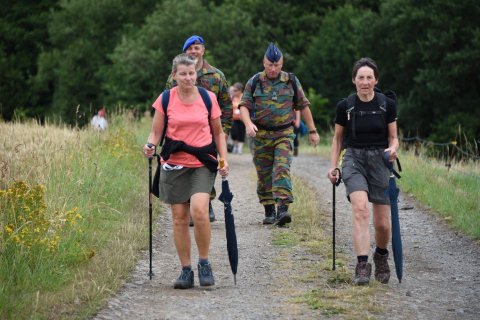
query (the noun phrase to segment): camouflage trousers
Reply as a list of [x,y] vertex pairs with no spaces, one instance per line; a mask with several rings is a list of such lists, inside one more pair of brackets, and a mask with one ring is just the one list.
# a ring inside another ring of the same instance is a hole
[[292,161],[293,147],[293,134],[278,138],[267,138],[257,137],[253,138],[253,157],[258,179],[257,186],[257,194],[262,205],[275,204],[288,204],[293,202],[292,185],[290,174],[290,166]]

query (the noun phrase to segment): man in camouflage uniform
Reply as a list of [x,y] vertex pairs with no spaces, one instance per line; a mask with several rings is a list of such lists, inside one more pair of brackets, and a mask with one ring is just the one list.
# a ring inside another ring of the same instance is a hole
[[[295,110],[299,110],[309,129],[309,139],[311,144],[316,146],[320,140],[314,124],[308,101],[297,78],[290,74],[281,70],[283,65],[283,57],[281,52],[274,44],[270,43],[263,59],[264,70],[250,79],[247,83],[239,106],[243,121],[246,127],[246,133],[253,138],[254,160],[258,178],[257,187],[257,192],[260,202],[265,208],[265,217],[263,224],[275,224],[281,226],[292,221],[288,210],[289,204],[293,202],[292,187],[290,175],[290,166],[292,159],[293,150]],[[297,92],[293,94],[296,86]],[[252,91],[252,85],[256,86]],[[296,85],[291,84],[294,80]]]
[[[193,35],[185,41],[182,51],[197,60],[196,66],[197,76],[197,86],[202,87],[212,92],[216,95],[221,111],[222,111],[221,120],[224,133],[228,137],[232,125],[233,113],[231,100],[228,91],[229,85],[222,71],[212,66],[203,58],[205,51],[204,41],[203,38],[197,35]],[[170,89],[178,84],[175,81],[170,74],[166,84],[165,89]],[[209,206],[209,212],[210,222],[215,221],[215,217],[212,206],[210,201]],[[212,189],[211,200],[214,200],[216,194],[215,189]],[[193,225],[191,220],[191,225]]]

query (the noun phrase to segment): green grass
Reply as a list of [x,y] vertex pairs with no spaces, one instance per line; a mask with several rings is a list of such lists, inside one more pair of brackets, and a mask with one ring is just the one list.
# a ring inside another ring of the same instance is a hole
[[119,115],[111,120],[109,131],[102,133],[49,126],[39,126],[33,123],[23,124],[0,123],[0,129],[4,150],[0,151],[4,164],[1,185],[5,189],[18,180],[25,181],[32,186],[39,185],[45,186],[44,202],[46,207],[44,211],[51,221],[56,220],[56,214],[76,208],[81,216],[74,227],[66,228],[59,234],[58,249],[51,253],[38,247],[29,249],[12,241],[4,231],[9,222],[3,211],[0,215],[0,319],[31,319],[88,318],[103,304],[110,295],[118,290],[138,259],[140,251],[147,246],[148,217],[147,192],[148,166],[140,151],[141,145],[146,139],[150,124],[130,123],[125,116]]
[[[380,286],[373,280],[370,287],[359,287],[350,285],[354,272],[346,267],[346,257],[344,253],[337,250],[336,255],[336,270],[332,271],[332,240],[330,234],[331,227],[330,214],[326,212],[319,212],[318,195],[314,194],[315,189],[297,177],[293,176],[295,202],[291,206],[291,211],[294,218],[289,228],[283,228],[275,229],[273,233],[273,243],[283,248],[276,260],[279,268],[289,268],[295,264],[295,270],[301,270],[301,274],[292,271],[292,276],[285,280],[284,288],[292,287],[291,302],[307,304],[310,308],[320,310],[323,315],[327,317],[339,315],[346,319],[370,318],[385,311],[375,302],[375,294],[381,294],[385,289]],[[298,286],[294,284],[299,281],[308,284],[315,289],[305,289],[299,292]],[[304,251],[315,257],[306,259],[297,258]]]
[[459,163],[454,164],[450,171],[440,162],[417,157],[407,153],[400,156],[403,172],[401,173],[402,178],[398,180],[398,184],[403,192],[410,192],[419,200],[445,219],[450,225],[476,240],[480,239],[480,166],[476,164],[463,165]]

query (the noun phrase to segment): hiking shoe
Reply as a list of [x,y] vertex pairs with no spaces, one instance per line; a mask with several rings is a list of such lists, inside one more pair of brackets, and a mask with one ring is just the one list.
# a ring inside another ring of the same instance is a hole
[[182,269],[180,276],[176,280],[174,284],[174,289],[186,289],[193,288],[194,286],[194,273],[192,269]]
[[275,205],[271,204],[269,205],[265,205],[265,217],[263,220],[263,224],[265,225],[270,224],[274,224],[276,221],[276,214]]
[[215,216],[211,202],[209,202],[209,218],[210,222],[214,222],[216,220],[215,217]]
[[390,271],[388,263],[388,252],[386,255],[382,255],[377,252],[375,252],[373,256],[373,260],[375,265],[375,279],[380,282],[384,284],[388,283],[390,276]]
[[355,270],[355,277],[353,280],[353,284],[356,285],[368,285],[370,280],[371,272],[372,267],[371,264],[365,261],[364,261],[357,263]]
[[212,270],[210,263],[202,265],[201,263],[197,264],[198,270],[198,276],[199,278],[200,286],[211,286],[215,284],[215,282]]
[[290,223],[292,220],[290,215],[288,212],[288,206],[286,205],[280,205],[278,208],[278,214],[277,218],[276,225],[280,227],[286,224],[286,223]]

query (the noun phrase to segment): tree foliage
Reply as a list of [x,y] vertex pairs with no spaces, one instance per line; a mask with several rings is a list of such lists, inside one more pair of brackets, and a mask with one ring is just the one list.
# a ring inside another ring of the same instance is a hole
[[73,124],[81,114],[87,115],[100,105],[122,104],[140,109],[149,108],[153,99],[162,91],[174,56],[180,53],[184,40],[192,34],[202,35],[206,42],[206,57],[209,62],[223,71],[230,83],[238,81],[245,83],[251,76],[262,69],[262,58],[269,41],[274,41],[285,55],[284,69],[296,74],[311,97],[315,119],[324,130],[332,123],[337,101],[355,90],[351,80],[351,68],[355,60],[367,55],[376,60],[380,69],[380,88],[396,90],[399,100],[399,127],[408,135],[416,134],[441,140],[450,139],[457,134],[459,125],[467,136],[480,139],[480,127],[476,120],[480,115],[479,101],[480,67],[476,60],[480,55],[480,28],[477,22],[480,8],[475,1],[431,0],[425,1],[403,0],[342,0],[265,1],[255,0],[166,0],[162,1],[142,0],[133,2],[124,0],[54,0],[31,3],[17,2],[0,5],[0,106],[2,117],[8,120],[15,114],[42,117],[58,117]]

